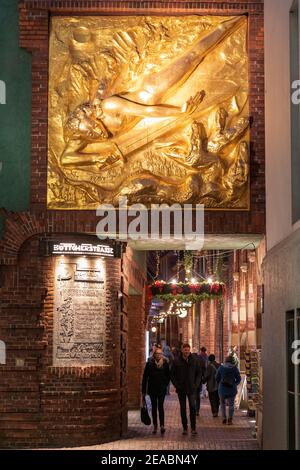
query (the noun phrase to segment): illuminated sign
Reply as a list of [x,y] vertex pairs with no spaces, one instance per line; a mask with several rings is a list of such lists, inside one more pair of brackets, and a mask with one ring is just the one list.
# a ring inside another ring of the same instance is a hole
[[114,248],[108,245],[101,244],[81,243],[83,244],[71,243],[53,243],[52,248],[52,254],[57,255],[90,255],[96,256],[115,257]]

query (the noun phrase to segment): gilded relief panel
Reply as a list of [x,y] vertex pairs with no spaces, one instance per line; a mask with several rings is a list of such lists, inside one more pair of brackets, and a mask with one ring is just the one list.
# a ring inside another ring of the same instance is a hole
[[249,210],[249,116],[248,91],[247,17],[186,16],[182,17],[54,17],[51,24],[49,74],[48,196],[48,208],[53,209],[94,209],[104,202],[118,205],[119,196],[126,196],[129,203],[202,203],[209,209]]

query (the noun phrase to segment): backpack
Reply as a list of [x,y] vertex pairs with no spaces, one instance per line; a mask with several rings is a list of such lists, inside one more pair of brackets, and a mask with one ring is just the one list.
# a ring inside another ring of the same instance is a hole
[[233,377],[232,373],[227,373],[229,372],[225,370],[224,376],[223,377],[221,381],[221,384],[226,387],[233,387],[235,383],[234,376]]

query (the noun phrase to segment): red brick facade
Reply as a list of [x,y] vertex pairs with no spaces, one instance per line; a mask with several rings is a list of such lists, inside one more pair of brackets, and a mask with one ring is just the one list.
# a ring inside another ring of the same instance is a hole
[[[118,297],[121,276],[119,259],[106,259],[107,280],[106,317],[107,324],[106,333],[107,361],[109,365],[101,367],[52,367],[53,323],[53,257],[39,256],[39,237],[35,236],[23,243],[18,256],[18,264],[7,267],[4,272],[4,283],[1,288],[1,336],[7,347],[7,364],[1,367],[1,393],[0,438],[1,446],[9,447],[20,446],[39,446],[74,445],[74,443],[95,443],[104,440],[118,437],[121,433],[123,415],[126,416],[126,401],[122,399],[122,392],[126,385],[121,383],[120,358],[120,307]],[[113,401],[115,406],[110,406]]]
[[[130,250],[120,259],[106,259],[107,282],[106,311],[107,326],[106,335],[107,361],[109,365],[101,367],[52,367],[54,258],[41,255],[39,239],[47,234],[48,239],[59,236],[51,233],[51,218],[46,221],[27,214],[7,214],[6,238],[0,243],[1,303],[0,328],[1,338],[7,346],[7,364],[0,368],[1,387],[0,426],[0,442],[2,447],[62,446],[84,445],[108,441],[119,437],[127,430],[128,382],[131,394],[137,398],[140,388],[138,380],[142,370],[128,370],[128,361],[133,362],[128,344],[128,334],[131,344],[135,345],[133,352],[138,357],[144,357],[142,337],[144,333],[143,324],[144,314],[143,310],[145,278],[139,267],[132,258]],[[70,227],[73,232],[68,232],[68,221],[61,225],[60,235],[73,240],[77,225]],[[128,331],[128,317],[134,310],[130,310],[131,300],[137,306],[135,299],[139,299],[139,307]],[[132,287],[138,295],[130,295]]]

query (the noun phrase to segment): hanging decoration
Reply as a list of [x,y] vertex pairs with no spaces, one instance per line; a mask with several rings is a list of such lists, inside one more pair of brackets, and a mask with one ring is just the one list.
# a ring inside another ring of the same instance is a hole
[[183,262],[186,275],[188,275],[191,273],[193,266],[193,252],[191,251],[185,251],[184,254],[184,260]]
[[193,305],[191,301],[178,301],[173,299],[173,301],[171,302],[167,311],[161,311],[155,315],[151,317],[151,325],[153,325],[159,323],[163,323],[166,318],[174,316],[172,317],[186,318],[192,306]]
[[225,284],[221,282],[193,282],[181,283],[183,282],[175,283],[174,280],[171,284],[164,281],[157,280],[149,286],[149,294],[150,298],[156,298],[168,301],[189,301],[193,303],[200,302],[206,300],[210,300],[222,298],[225,293]]
[[156,251],[155,253],[156,263],[156,270],[155,279],[157,280],[158,276],[159,278],[160,268],[160,251]]

